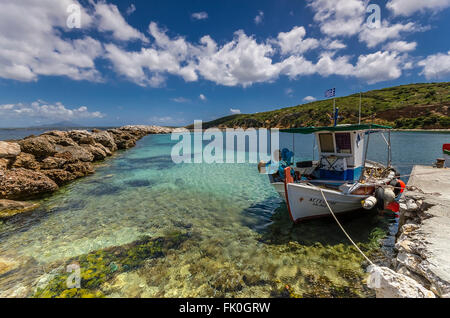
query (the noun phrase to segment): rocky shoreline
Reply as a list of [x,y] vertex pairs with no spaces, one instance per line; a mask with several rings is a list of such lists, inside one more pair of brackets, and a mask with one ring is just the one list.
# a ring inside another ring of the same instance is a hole
[[450,227],[450,186],[449,181],[450,169],[441,169],[424,166],[414,166],[407,188],[400,202],[400,215],[399,226],[395,246],[395,253],[390,261],[390,268],[382,267],[378,269],[381,275],[375,276],[373,286],[376,291],[377,297],[398,297],[431,298],[437,297],[444,298],[450,298],[450,252],[448,248]]
[[163,134],[172,132],[171,128],[156,126],[135,125],[105,130],[77,130],[63,131],[55,130],[46,132],[38,136],[32,136],[16,141],[0,141],[0,219],[10,217],[18,213],[32,210],[38,206],[33,200],[41,198],[56,191],[62,186],[74,180],[91,174],[95,171],[93,163],[104,160],[118,150],[124,150],[134,147],[139,139],[149,134]]

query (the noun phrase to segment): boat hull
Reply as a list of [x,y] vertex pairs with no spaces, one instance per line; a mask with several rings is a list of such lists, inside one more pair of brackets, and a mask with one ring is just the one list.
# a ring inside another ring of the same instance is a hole
[[[321,194],[321,188],[312,185],[304,184],[291,183],[286,185],[288,196],[288,200],[287,204],[292,221],[297,223],[303,220],[322,217],[331,215],[331,214]],[[335,214],[343,213],[358,210],[362,208],[361,202],[369,196],[367,195],[356,195],[342,194],[341,192],[329,189],[322,189],[323,192],[331,208]]]

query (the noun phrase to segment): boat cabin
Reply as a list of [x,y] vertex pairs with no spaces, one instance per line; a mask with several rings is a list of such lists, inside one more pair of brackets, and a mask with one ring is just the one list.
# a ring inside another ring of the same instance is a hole
[[[339,182],[356,181],[360,179],[366,159],[366,151],[365,147],[368,142],[370,132],[375,131],[390,129],[389,127],[371,124],[363,125],[340,125],[332,127],[316,127],[285,129],[280,132],[309,134],[314,133],[318,146],[319,159],[313,173],[314,177],[321,180],[334,180]],[[301,165],[303,163],[297,163],[297,167]]]
[[340,132],[328,131],[316,132],[315,136],[318,143],[319,159],[319,179],[331,180],[348,181],[358,180],[361,176],[364,159],[364,141],[365,135],[364,131],[359,130],[357,131],[344,131]]

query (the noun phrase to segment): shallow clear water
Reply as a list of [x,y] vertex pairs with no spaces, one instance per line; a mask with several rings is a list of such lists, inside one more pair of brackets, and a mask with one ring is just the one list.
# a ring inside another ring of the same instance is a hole
[[[173,164],[170,154],[173,143],[168,135],[151,135],[142,139],[135,148],[120,153],[98,166],[96,174],[66,186],[55,195],[43,201],[39,209],[25,215],[19,215],[0,225],[0,257],[18,262],[18,269],[0,277],[0,295],[10,295],[13,290],[25,290],[22,295],[30,296],[37,282],[52,268],[66,259],[109,247],[122,245],[135,241],[144,235],[152,237],[163,237],[174,231],[189,234],[189,238],[178,247],[167,252],[163,257],[150,260],[142,268],[118,274],[100,287],[105,295],[115,297],[190,297],[239,296],[256,297],[278,296],[287,284],[295,293],[304,296],[372,296],[362,282],[364,276],[361,258],[349,244],[332,219],[325,219],[292,226],[284,206],[264,175],[259,175],[254,164]],[[441,148],[448,135],[436,134],[394,133],[392,137],[394,146],[394,163],[401,163],[401,173],[409,173],[412,163],[430,164],[439,156]],[[356,242],[370,245],[379,228],[387,229],[389,219],[365,212],[341,219]],[[296,152],[298,157],[310,160],[312,151],[311,135],[296,137]],[[373,138],[374,156],[382,149],[384,141]],[[282,145],[289,146],[292,137],[282,136]]]

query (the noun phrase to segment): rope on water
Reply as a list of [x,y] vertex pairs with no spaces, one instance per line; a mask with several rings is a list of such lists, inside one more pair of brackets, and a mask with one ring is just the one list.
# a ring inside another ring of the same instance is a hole
[[329,210],[337,223],[341,229],[350,241],[355,247],[362,255],[371,265],[376,266],[361,250],[357,245],[351,238],[347,232],[345,230],[341,224],[332,210],[321,188],[319,188],[319,189],[326,204]]

